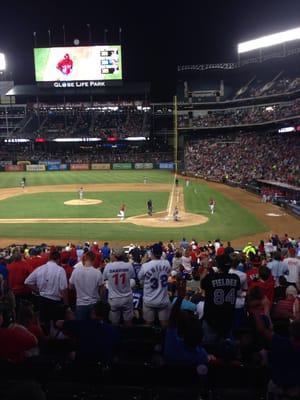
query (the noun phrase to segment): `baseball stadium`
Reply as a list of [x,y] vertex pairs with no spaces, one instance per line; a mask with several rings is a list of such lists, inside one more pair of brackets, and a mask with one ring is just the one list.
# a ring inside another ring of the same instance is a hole
[[[255,0],[248,4],[210,10],[210,5],[182,5],[182,9],[147,5],[147,11],[112,0],[111,4],[86,6],[74,4],[74,16],[62,24],[55,11],[68,15],[67,3],[47,4],[48,14],[40,13],[33,5],[3,4],[3,22],[0,26],[0,398],[6,400],[25,398],[47,400],[89,399],[158,400],[276,400],[300,400],[300,28],[294,26],[296,12],[292,12],[280,24],[286,4],[280,4],[281,13]],[[270,25],[258,18],[262,9],[270,16]],[[296,10],[300,11],[300,5],[294,0],[288,0]],[[124,21],[124,29],[115,27],[116,21]],[[14,17],[18,23],[13,27],[6,24]],[[227,8],[236,20],[228,19]],[[84,17],[94,24],[83,24]]]

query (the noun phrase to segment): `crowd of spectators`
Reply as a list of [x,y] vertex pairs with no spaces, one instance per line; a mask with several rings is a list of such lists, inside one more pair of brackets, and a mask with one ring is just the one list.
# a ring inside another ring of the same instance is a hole
[[[97,242],[75,245],[69,243],[66,247],[15,245],[2,249],[0,257],[0,362],[2,381],[5,376],[21,374],[21,378],[47,380],[53,371],[64,378],[71,367],[72,381],[81,380],[86,372],[98,371],[100,365],[108,370],[124,364],[128,369],[133,359],[141,369],[147,361],[154,368],[177,366],[183,378],[185,369],[194,368],[203,377],[213,368],[234,369],[235,373],[245,367],[261,368],[269,379],[268,391],[283,398],[298,399],[300,395],[299,377],[300,333],[299,279],[300,275],[300,241],[285,235],[281,238],[274,235],[254,246],[251,242],[238,252],[230,243],[223,244],[220,239],[203,243],[183,238],[180,242],[157,243],[150,246],[131,245],[125,248],[111,248],[107,242],[100,246]],[[135,334],[144,324],[148,325],[138,340]],[[135,346],[130,346],[129,337],[134,337]],[[233,379],[233,386],[240,383]],[[214,380],[210,384],[214,390]],[[7,390],[14,390],[11,385]]]
[[68,149],[57,146],[57,149],[48,151],[38,150],[29,145],[23,144],[25,145],[16,145],[12,151],[12,145],[4,146],[0,153],[0,162],[9,160],[15,162],[22,160],[27,160],[36,163],[47,160],[55,160],[63,164],[86,163],[101,163],[134,162],[138,163],[148,162],[152,163],[167,162],[172,162],[174,157],[168,146],[157,146],[157,150],[151,146],[144,145],[136,146],[122,146],[115,148],[110,148],[100,147],[93,145],[82,145],[80,148],[76,147],[72,148],[70,145]]
[[204,138],[187,142],[185,149],[185,168],[186,172],[209,179],[221,181],[225,178],[240,183],[248,183],[257,179],[264,179],[288,183],[293,185],[300,186],[300,166],[299,162],[300,140],[298,133],[283,134],[275,133],[242,133],[244,134],[211,135]]
[[49,138],[54,137],[99,137],[105,139],[108,137],[115,137],[121,139],[131,136],[148,136],[150,132],[150,118],[148,110],[138,109],[134,106],[112,107],[105,107],[105,109],[100,109],[88,107],[80,107],[59,107],[56,109],[43,108],[39,113],[36,109],[32,112],[32,118],[36,119],[39,115],[40,122],[40,126],[34,134],[38,137],[45,137]]
[[206,111],[202,114],[194,112],[194,115],[191,122],[189,118],[188,113],[179,115],[178,122],[179,128],[185,128],[189,127],[194,128],[209,128],[222,127],[239,126],[265,123],[300,115],[300,102],[297,100],[290,103],[280,103],[269,105],[260,105],[248,107],[214,110]]

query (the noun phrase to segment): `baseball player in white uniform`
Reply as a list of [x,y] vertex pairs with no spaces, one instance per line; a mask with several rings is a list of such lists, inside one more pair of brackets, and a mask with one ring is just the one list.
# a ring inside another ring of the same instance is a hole
[[84,191],[82,186],[81,189],[80,187],[78,194],[79,192],[79,199],[82,200],[83,200],[84,196]]
[[214,199],[210,199],[209,204],[209,206],[211,214],[214,214],[216,202]]
[[130,325],[133,318],[133,297],[130,280],[135,278],[134,268],[130,262],[125,262],[125,254],[123,249],[119,249],[112,252],[112,261],[105,266],[103,273],[104,280],[107,281],[108,287],[108,300],[111,307],[110,316],[110,321],[114,324],[119,324],[121,316],[122,314],[125,324]]
[[171,267],[169,261],[165,259],[162,259],[162,247],[158,243],[152,246],[151,255],[151,261],[143,264],[138,274],[139,280],[143,281],[143,317],[147,324],[153,324],[155,317],[155,313],[157,313],[162,326],[167,326],[170,313],[171,305],[168,294],[168,278],[171,272]]

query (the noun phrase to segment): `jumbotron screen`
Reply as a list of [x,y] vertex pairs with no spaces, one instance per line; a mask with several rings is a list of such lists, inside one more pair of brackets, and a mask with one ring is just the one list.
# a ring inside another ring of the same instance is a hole
[[121,46],[117,45],[106,45],[102,46],[87,46],[36,48],[34,50],[35,76],[37,82],[58,83],[52,86],[60,87],[59,83],[64,82],[63,87],[73,87],[68,82],[93,82],[118,80],[122,80],[122,69]]

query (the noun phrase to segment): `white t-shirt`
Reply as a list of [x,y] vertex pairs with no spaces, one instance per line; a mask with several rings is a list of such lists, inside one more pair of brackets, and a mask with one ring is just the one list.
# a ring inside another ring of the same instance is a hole
[[123,297],[130,296],[132,293],[131,285],[130,284],[130,279],[135,279],[135,272],[133,267],[131,263],[128,262],[118,261],[106,264],[103,274],[103,278],[108,281],[108,289],[109,293],[108,295],[110,299]]
[[296,258],[290,257],[287,258],[283,260],[284,264],[286,264],[288,268],[289,272],[287,276],[287,281],[291,283],[297,283],[299,278],[300,270],[300,260]]
[[241,271],[234,269],[230,269],[229,272],[231,274],[236,274],[240,279],[240,290],[238,291],[236,301],[235,308],[240,308],[244,307],[245,303],[245,297],[241,294],[244,292],[248,290],[247,275],[247,274]]
[[26,279],[24,283],[30,285],[36,285],[39,290],[40,296],[53,300],[57,301],[61,300],[61,295],[62,291],[68,288],[68,285],[65,270],[54,262],[50,261],[44,265],[39,267],[32,272]]
[[76,263],[73,267],[75,269],[80,266],[81,267],[83,267],[83,265],[82,261],[80,261]]
[[178,257],[180,258],[174,256],[172,262],[172,269],[176,271],[179,271],[179,268],[182,264],[182,257]]
[[182,265],[186,271],[190,272],[192,268],[191,265],[191,257],[182,256]]
[[168,276],[170,275],[171,267],[169,261],[161,259],[159,260],[155,259],[148,262],[142,265],[141,269],[138,274],[138,278],[144,282],[144,290],[143,297],[144,303],[152,307],[158,307],[165,306],[169,303],[168,290]]
[[69,281],[71,284],[75,286],[76,292],[76,305],[81,306],[89,305],[94,304],[99,300],[99,287],[103,284],[103,280],[102,273],[98,270],[93,267],[86,267],[79,264],[73,271]]

